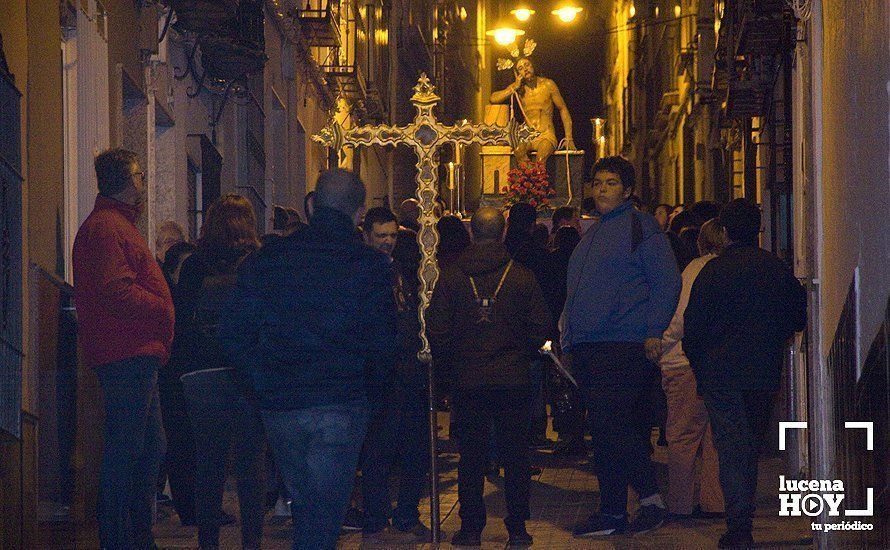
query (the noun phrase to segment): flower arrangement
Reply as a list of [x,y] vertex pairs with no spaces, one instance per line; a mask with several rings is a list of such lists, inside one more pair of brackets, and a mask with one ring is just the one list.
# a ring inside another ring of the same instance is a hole
[[557,194],[550,183],[548,175],[543,162],[521,162],[516,168],[511,169],[508,173],[508,185],[502,189],[505,196],[505,206],[511,206],[517,203],[526,202],[539,210],[549,205],[550,198]]

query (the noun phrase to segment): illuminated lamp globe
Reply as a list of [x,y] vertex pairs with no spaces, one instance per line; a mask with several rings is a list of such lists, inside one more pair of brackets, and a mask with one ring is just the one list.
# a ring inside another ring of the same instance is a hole
[[520,8],[511,10],[511,14],[519,21],[524,22],[528,21],[535,12],[536,11],[531,9],[525,8]]
[[506,27],[499,28],[487,31],[486,35],[493,37],[496,43],[502,46],[507,46],[515,42],[516,38],[525,34],[525,31]]
[[561,21],[565,23],[570,23],[576,18],[577,14],[584,10],[583,8],[574,6],[564,6],[559,8],[552,11],[551,13],[558,16]]

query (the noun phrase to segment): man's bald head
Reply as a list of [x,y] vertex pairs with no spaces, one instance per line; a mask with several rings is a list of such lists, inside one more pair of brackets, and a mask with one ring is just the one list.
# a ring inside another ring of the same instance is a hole
[[472,217],[470,225],[473,236],[476,241],[485,240],[493,240],[498,241],[502,240],[506,223],[503,215],[500,210],[492,207],[482,207],[477,210]]
[[358,175],[352,172],[340,168],[336,169],[323,171],[317,181],[313,203],[315,208],[327,208],[335,210],[352,217],[364,206],[366,195],[365,187]]
[[420,216],[420,205],[418,200],[413,198],[408,198],[401,202],[400,209],[404,220],[412,221],[416,222]]

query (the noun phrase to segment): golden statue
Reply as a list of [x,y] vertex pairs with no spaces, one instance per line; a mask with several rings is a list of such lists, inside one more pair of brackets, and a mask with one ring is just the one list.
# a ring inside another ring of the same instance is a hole
[[540,136],[532,142],[519,144],[515,150],[516,157],[519,162],[530,160],[529,154],[532,150],[537,152],[536,160],[544,162],[557,149],[559,142],[556,137],[553,115],[554,106],[558,109],[565,132],[565,149],[575,150],[572,134],[572,122],[570,113],[558,88],[553,80],[535,74],[533,64],[529,58],[521,57],[515,64],[514,69],[515,81],[506,88],[491,94],[490,103],[502,103],[515,97],[527,124],[539,132]]

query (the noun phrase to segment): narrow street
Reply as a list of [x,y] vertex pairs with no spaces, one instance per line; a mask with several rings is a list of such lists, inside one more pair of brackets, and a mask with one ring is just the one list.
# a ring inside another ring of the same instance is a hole
[[[542,468],[542,473],[532,480],[532,517],[528,524],[528,530],[535,538],[534,548],[551,549],[687,549],[714,548],[725,527],[723,520],[690,520],[679,523],[670,523],[655,532],[640,535],[597,540],[574,539],[571,535],[572,525],[588,516],[592,504],[598,500],[597,480],[588,461],[554,457],[549,453],[535,452],[532,463]],[[781,458],[762,458],[758,488],[758,508],[754,523],[754,536],[759,548],[809,548],[812,544],[812,536],[806,518],[778,518],[777,477],[783,471]],[[450,548],[449,537],[459,529],[457,494],[457,453],[445,438],[440,455],[440,503],[443,522],[443,548]],[[505,512],[503,501],[503,477],[493,483],[487,482],[485,486],[488,523],[483,535],[483,549],[503,548],[507,540],[507,532],[502,522]],[[155,529],[157,543],[162,548],[197,548],[196,528],[179,526],[171,506],[161,506],[159,522]],[[263,543],[266,549],[289,549],[291,544],[290,523],[273,523],[267,518]],[[393,548],[392,544],[363,544],[361,533],[355,532],[341,536],[338,549],[376,548]],[[237,524],[222,528],[221,548],[240,548],[239,530]],[[661,489],[666,489],[666,448],[656,446],[655,458]],[[230,479],[226,491],[224,509],[237,517],[237,502],[234,480]],[[429,500],[425,498],[421,505],[421,518],[428,524]],[[407,546],[415,548],[431,548],[431,544]],[[440,425],[447,425],[446,415],[441,415]]]

